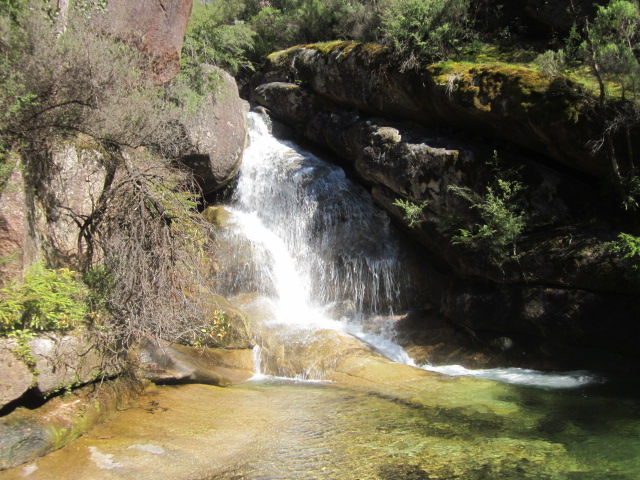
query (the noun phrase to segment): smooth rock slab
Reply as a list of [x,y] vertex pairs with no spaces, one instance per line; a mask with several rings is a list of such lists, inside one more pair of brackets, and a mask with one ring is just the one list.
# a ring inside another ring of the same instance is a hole
[[141,388],[141,384],[127,380],[119,380],[98,386],[89,386],[51,400],[41,407],[35,410],[20,408],[0,419],[0,470],[16,466],[32,460],[62,447],[105,420],[115,411],[127,406]]
[[95,334],[87,332],[74,335],[64,335],[52,333],[40,336],[30,341],[31,354],[36,361],[35,368],[37,372],[35,388],[38,394],[45,396],[57,390],[88,383],[103,375],[110,376],[117,374],[120,370],[110,360],[107,355],[98,349],[99,339]]
[[2,375],[0,379],[0,408],[21,397],[30,387],[33,380],[33,374],[23,360],[18,357],[14,352],[18,342],[12,339],[0,339],[0,371]]
[[134,351],[133,360],[138,366],[138,375],[157,384],[198,383],[221,386],[227,386],[244,382],[251,378],[254,374],[253,361],[253,351],[249,349],[238,349],[198,348],[172,344],[161,340],[145,339]]

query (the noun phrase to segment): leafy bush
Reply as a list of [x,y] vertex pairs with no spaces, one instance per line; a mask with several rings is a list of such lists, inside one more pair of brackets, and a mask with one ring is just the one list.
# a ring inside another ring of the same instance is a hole
[[14,330],[35,331],[63,330],[82,324],[88,312],[86,301],[88,293],[86,286],[79,280],[76,273],[67,269],[47,269],[41,262],[28,267],[22,283],[14,283],[0,290],[0,334],[6,334]]
[[422,216],[422,212],[428,204],[426,200],[419,205],[407,200],[402,199],[398,198],[392,204],[402,209],[404,218],[410,228],[414,228],[423,222]]
[[207,296],[206,278],[208,237],[205,223],[196,212],[196,199],[199,191],[191,173],[174,168],[170,160],[154,152],[178,150],[183,137],[180,123],[189,112],[184,107],[189,96],[186,85],[159,86],[154,84],[148,58],[143,54],[95,30],[88,17],[95,12],[92,1],[83,3],[83,9],[69,11],[63,30],[39,0],[25,0],[32,10],[17,13],[15,20],[0,14],[0,113],[0,142],[8,150],[21,149],[28,187],[38,195],[51,172],[51,163],[47,153],[53,143],[82,134],[92,138],[91,147],[98,150],[106,175],[103,189],[90,214],[67,212],[80,226],[79,250],[84,253],[82,269],[93,293],[79,295],[81,283],[72,284],[64,270],[57,271],[55,279],[47,269],[39,273],[46,281],[29,276],[24,285],[34,285],[42,291],[48,282],[55,287],[55,294],[44,294],[38,304],[25,303],[23,286],[4,291],[2,328],[61,328],[77,324],[89,309],[80,299],[88,301],[94,316],[99,315],[109,345],[125,345],[145,334],[173,339],[202,325],[205,311],[201,297],[186,294],[195,289]]
[[448,187],[449,191],[469,202],[470,208],[478,212],[475,220],[467,221],[465,227],[460,227],[461,221],[452,221],[453,225],[458,225],[457,234],[452,236],[452,244],[462,244],[467,245],[489,256],[492,261],[498,265],[502,265],[507,257],[517,257],[517,244],[527,224],[527,218],[522,205],[522,195],[526,188],[518,179],[518,172],[511,169],[501,169],[498,152],[494,150],[492,159],[487,163],[493,170],[494,180],[491,184],[486,186],[483,193],[478,193],[468,187],[463,187],[452,185]]
[[549,50],[544,53],[537,56],[534,60],[535,63],[545,75],[554,76],[560,74],[566,67],[566,60],[564,50],[555,51]]
[[414,68],[426,61],[442,60],[452,55],[471,35],[469,23],[469,0],[407,0],[392,2],[383,14],[382,25],[382,41],[393,49],[403,62],[402,69]]
[[640,270],[640,238],[626,233],[620,233],[617,241],[609,242],[609,250],[614,253],[631,262],[634,270]]
[[241,10],[232,2],[219,2],[207,3],[195,2],[183,45],[183,68],[195,68],[202,63],[216,65],[235,75],[242,69],[254,70],[247,56],[253,49],[255,32],[247,23],[237,18]]

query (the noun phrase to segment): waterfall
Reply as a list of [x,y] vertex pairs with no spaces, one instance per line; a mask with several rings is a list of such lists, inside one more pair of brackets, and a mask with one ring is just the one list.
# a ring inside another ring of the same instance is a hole
[[227,235],[236,257],[242,258],[221,282],[228,295],[257,292],[269,298],[274,315],[272,321],[298,328],[330,328],[350,333],[373,345],[394,360],[411,363],[410,359],[402,349],[390,340],[394,315],[406,309],[410,295],[409,266],[386,212],[376,206],[368,192],[348,179],[343,170],[290,143],[280,141],[270,135],[263,117],[252,113],[249,117],[249,144],[245,152],[239,182],[229,209],[233,219]]
[[[218,274],[219,289],[228,296],[256,293],[260,298],[260,336],[288,351],[291,346],[315,338],[304,333],[329,329],[349,334],[370,345],[393,361],[416,366],[402,347],[393,342],[395,315],[406,310],[417,296],[411,289],[421,282],[411,276],[415,261],[407,258],[387,214],[376,206],[367,191],[349,180],[342,169],[321,159],[291,143],[280,141],[270,134],[264,117],[251,113],[249,117],[249,144],[245,152],[238,185],[229,208],[232,219],[220,240],[226,242],[229,253],[229,267]],[[452,375],[471,375],[505,382],[559,388],[570,388],[593,382],[596,378],[584,372],[566,372],[553,374],[517,369],[468,370],[458,366],[424,366],[420,368]],[[254,350],[257,372],[268,360],[268,346]],[[317,378],[305,371],[297,371],[298,378]],[[270,371],[278,370],[278,366],[271,365]]]

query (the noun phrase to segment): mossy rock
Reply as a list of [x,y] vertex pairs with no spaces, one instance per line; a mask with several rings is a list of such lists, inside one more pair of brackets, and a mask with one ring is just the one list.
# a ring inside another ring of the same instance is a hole
[[[577,171],[599,178],[610,174],[610,165],[603,153],[593,154],[587,146],[588,142],[599,137],[600,133],[596,101],[577,84],[562,76],[549,77],[539,72],[516,65],[502,64],[481,65],[465,62],[445,62],[427,66],[417,70],[399,72],[393,65],[389,50],[379,45],[341,41],[297,46],[269,55],[262,71],[251,80],[254,90],[275,82],[285,82],[299,86],[310,98],[320,97],[327,103],[320,108],[328,112],[333,108],[357,109],[368,114],[388,116],[421,123],[426,126],[450,126],[474,134],[505,140],[543,155]],[[287,108],[282,105],[284,94],[272,98],[254,99],[270,110],[277,101],[279,111],[286,112]],[[279,115],[280,119],[300,127],[300,119]],[[305,98],[302,91],[295,96],[298,103]],[[305,109],[293,108],[297,113]]]
[[226,228],[232,215],[224,207],[218,206],[208,206],[202,213],[202,215],[206,221],[216,226]]

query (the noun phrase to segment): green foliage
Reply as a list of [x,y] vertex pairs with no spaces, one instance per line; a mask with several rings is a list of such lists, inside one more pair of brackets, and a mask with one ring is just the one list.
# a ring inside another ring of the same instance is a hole
[[626,90],[630,91],[635,99],[640,81],[640,64],[637,59],[640,36],[640,12],[637,3],[623,0],[612,0],[608,6],[600,6],[590,31],[590,38],[592,45],[592,53],[589,45],[585,42],[582,46],[582,50],[587,58],[591,52],[593,62],[597,63],[604,76],[620,85],[623,90],[623,97]]
[[545,75],[554,76],[562,73],[566,66],[566,60],[564,50],[555,51],[549,50],[544,53],[537,56],[534,60],[535,63]]
[[414,228],[424,221],[422,217],[422,213],[424,209],[428,205],[428,201],[424,201],[419,205],[407,200],[401,198],[398,198],[392,203],[403,210],[403,215],[404,219],[408,224],[409,228]]
[[[249,25],[236,17],[241,12],[236,2],[224,2],[219,1],[206,3],[195,2],[183,45],[182,67],[188,69],[197,69],[200,64],[210,64],[218,66],[235,75],[242,69],[252,70],[252,66],[247,57],[253,48],[253,38],[256,34]],[[194,74],[189,77],[195,79]]]
[[196,338],[190,341],[193,346],[197,347],[212,346],[219,345],[227,334],[229,329],[229,325],[224,310],[216,309],[212,314],[207,325],[202,326],[193,336]]
[[111,313],[109,303],[114,287],[114,282],[113,277],[104,265],[98,265],[88,269],[88,270],[82,274],[82,279],[88,289],[86,300],[88,308],[88,317],[94,326],[101,327],[104,320]]
[[383,14],[382,25],[382,39],[384,43],[392,47],[403,62],[403,68],[413,68],[426,61],[443,60],[452,55],[471,35],[469,23],[469,0],[407,0],[394,2]]
[[452,236],[452,245],[461,244],[468,245],[489,255],[496,264],[501,265],[507,257],[517,257],[517,244],[527,225],[527,219],[522,204],[521,198],[526,188],[517,178],[517,173],[511,170],[503,170],[499,165],[498,153],[494,151],[493,158],[488,164],[492,167],[495,177],[495,181],[485,187],[484,193],[478,193],[467,187],[462,187],[454,185],[449,185],[449,191],[469,202],[470,208],[476,211],[479,220],[469,226],[457,229],[457,234]]
[[[0,15],[0,142],[7,151],[23,148],[33,151],[45,151],[48,143],[80,133],[89,135],[101,143],[110,145],[149,146],[179,138],[175,126],[185,114],[180,105],[172,102],[166,89],[155,84],[148,72],[150,59],[138,51],[97,31],[80,6],[70,7],[63,29],[47,12],[47,2],[25,0],[30,7],[23,12],[19,12],[15,21]],[[100,12],[99,2],[84,2],[91,12]]]
[[28,330],[15,330],[8,333],[7,336],[15,339],[17,344],[15,348],[12,351],[28,365],[32,368],[36,366],[36,361],[33,356],[31,348],[28,342],[35,337],[35,332]]
[[636,211],[640,209],[640,177],[632,172],[628,175],[622,177],[618,190],[620,197],[620,204],[624,210],[631,211]]
[[622,258],[629,260],[632,264],[633,270],[640,270],[640,237],[625,233],[620,233],[617,241],[609,242],[609,250],[614,253],[622,256]]
[[67,269],[48,269],[40,262],[29,267],[26,272],[23,283],[14,283],[0,290],[0,333],[6,334],[14,330],[35,331],[64,330],[81,324],[87,314],[86,298],[88,293],[86,287],[77,277],[76,273]]

